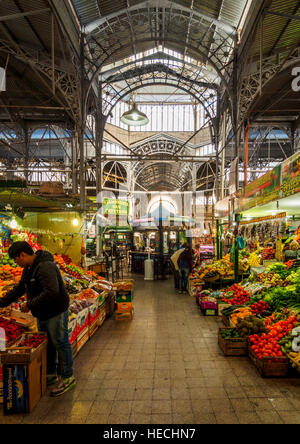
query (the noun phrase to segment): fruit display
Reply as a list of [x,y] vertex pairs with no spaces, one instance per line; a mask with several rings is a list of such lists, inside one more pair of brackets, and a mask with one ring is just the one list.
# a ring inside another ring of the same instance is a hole
[[249,257],[248,260],[249,267],[250,266],[254,267],[256,266],[260,266],[261,264],[261,259],[257,252],[252,252]]
[[14,346],[19,347],[23,347],[33,349],[37,348],[43,343],[47,340],[47,336],[44,334],[37,333],[39,334],[37,334],[23,335],[21,339],[14,344]]
[[268,310],[269,307],[267,303],[261,300],[255,303],[250,306],[251,310],[254,315],[261,314]]
[[95,299],[99,297],[99,294],[95,291],[93,289],[89,288],[84,290],[78,295],[78,299],[80,300],[85,299]]
[[250,298],[250,294],[241,286],[237,284],[234,284],[234,285],[228,288],[224,293],[222,300],[222,302],[227,303],[231,305],[242,305],[247,302],[248,302]]
[[5,331],[6,339],[7,342],[10,343],[18,339],[26,330],[22,327],[19,326],[15,323],[14,323],[10,320],[0,317],[0,329],[2,329]]
[[227,339],[240,338],[239,334],[237,330],[238,329],[233,328],[231,329],[222,329],[220,333],[223,339]]
[[0,261],[0,267],[3,267],[5,265],[9,265],[14,268],[18,267],[17,266],[17,264],[15,264],[14,260],[10,258],[11,257],[7,254],[3,255]]
[[[125,281],[119,281],[113,284],[113,289],[117,291],[123,291],[127,292],[132,290],[134,286],[133,282],[132,281],[128,281],[124,280]],[[100,284],[98,283],[97,285],[99,286]],[[103,282],[100,283],[103,284]]]
[[252,312],[250,308],[247,307],[243,308],[242,307],[237,309],[230,315],[230,321],[235,325],[237,325],[240,320],[247,318],[251,316],[252,316]]
[[280,321],[270,326],[268,333],[264,333],[260,336],[256,334],[249,337],[251,348],[260,360],[264,357],[279,357],[283,356],[283,352],[279,343],[282,339],[290,333],[298,322],[295,317],[291,317],[284,321]]
[[262,260],[271,260],[275,258],[276,250],[270,247],[265,247],[261,252],[261,256]]
[[264,283],[266,285],[271,287],[282,286],[284,282],[280,275],[276,273],[273,271],[268,271],[270,272],[266,272],[259,274],[258,279],[259,281]]
[[75,299],[74,301],[73,299],[69,307],[69,311],[72,313],[77,315],[78,314],[85,309],[92,305],[92,303],[87,301],[86,299],[79,300]]
[[[279,341],[279,343],[284,354],[289,355],[297,361],[298,361],[298,358],[299,352],[296,352],[296,349],[299,348],[297,338],[297,337],[291,333]],[[299,322],[298,324],[295,325],[295,328],[300,326]]]
[[267,329],[263,321],[254,316],[250,315],[251,316],[248,316],[243,319],[239,318],[237,321],[236,329],[239,335],[239,337],[244,338],[254,334],[259,335],[267,332]]

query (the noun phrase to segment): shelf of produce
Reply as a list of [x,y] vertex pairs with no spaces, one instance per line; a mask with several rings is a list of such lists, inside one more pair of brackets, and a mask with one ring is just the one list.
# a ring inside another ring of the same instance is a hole
[[264,357],[260,360],[258,357],[253,351],[249,345],[248,350],[248,354],[250,359],[258,370],[262,377],[269,378],[281,377],[282,378],[288,376],[289,366],[289,361],[287,357]]
[[[20,339],[15,342],[13,346],[9,347],[4,351],[0,351],[0,360],[1,364],[27,364],[32,362],[39,355],[40,355],[47,346],[47,340],[46,336],[42,333],[24,333],[20,338]],[[36,344],[38,346],[27,347],[18,345],[22,343],[27,341],[33,341],[33,344]],[[36,339],[38,335],[42,342],[39,344]]]
[[224,339],[221,334],[222,331],[226,331],[233,330],[230,328],[220,328],[218,334],[218,343],[225,356],[247,356],[248,354],[248,342],[247,338],[232,338]]

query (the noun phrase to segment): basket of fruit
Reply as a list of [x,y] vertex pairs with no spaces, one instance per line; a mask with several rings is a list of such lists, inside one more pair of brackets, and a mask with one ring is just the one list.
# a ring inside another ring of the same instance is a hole
[[204,278],[205,282],[211,283],[219,280],[220,278],[220,274],[216,271],[210,271],[210,272],[206,274]]

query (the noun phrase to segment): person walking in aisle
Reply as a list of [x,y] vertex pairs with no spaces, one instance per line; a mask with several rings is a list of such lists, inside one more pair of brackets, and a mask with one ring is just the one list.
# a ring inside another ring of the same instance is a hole
[[191,273],[193,266],[193,260],[191,248],[186,244],[185,243],[184,248],[178,259],[179,273],[179,293],[182,293],[187,292],[187,287],[189,274]]
[[[72,349],[69,341],[68,332],[68,319],[69,297],[66,290],[60,273],[54,261],[52,254],[46,251],[39,251],[35,253],[31,247],[27,242],[15,242],[9,249],[8,253],[18,266],[24,268],[20,283],[16,286],[2,298],[0,300],[0,308],[4,308],[15,302],[24,295],[27,294],[27,302],[22,305],[22,311],[27,312],[31,311],[33,316],[38,319],[38,330],[47,333],[48,340],[47,353],[47,386],[51,386],[57,384],[51,392],[51,396],[56,397],[61,395],[73,388],[76,384],[73,372],[73,362]],[[59,359],[61,380],[58,379],[58,372],[57,358]]]

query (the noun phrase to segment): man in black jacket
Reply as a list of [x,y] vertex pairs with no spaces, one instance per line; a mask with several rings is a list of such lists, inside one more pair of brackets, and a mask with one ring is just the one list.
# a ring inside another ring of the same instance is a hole
[[[75,386],[76,382],[73,373],[73,364],[72,349],[69,342],[68,331],[68,317],[69,297],[67,293],[60,273],[55,263],[52,254],[46,251],[38,251],[36,254],[27,242],[16,242],[9,248],[9,256],[14,259],[16,264],[24,269],[20,282],[16,287],[0,299],[0,308],[4,308],[15,302],[24,295],[27,294],[27,302],[23,304],[22,311],[26,312],[31,311],[33,315],[38,319],[38,327],[39,331],[46,332],[48,337],[47,358],[47,386],[58,384],[51,392],[51,396],[59,396],[66,392]],[[61,369],[61,381],[58,380],[57,373],[57,356],[58,356]]]

